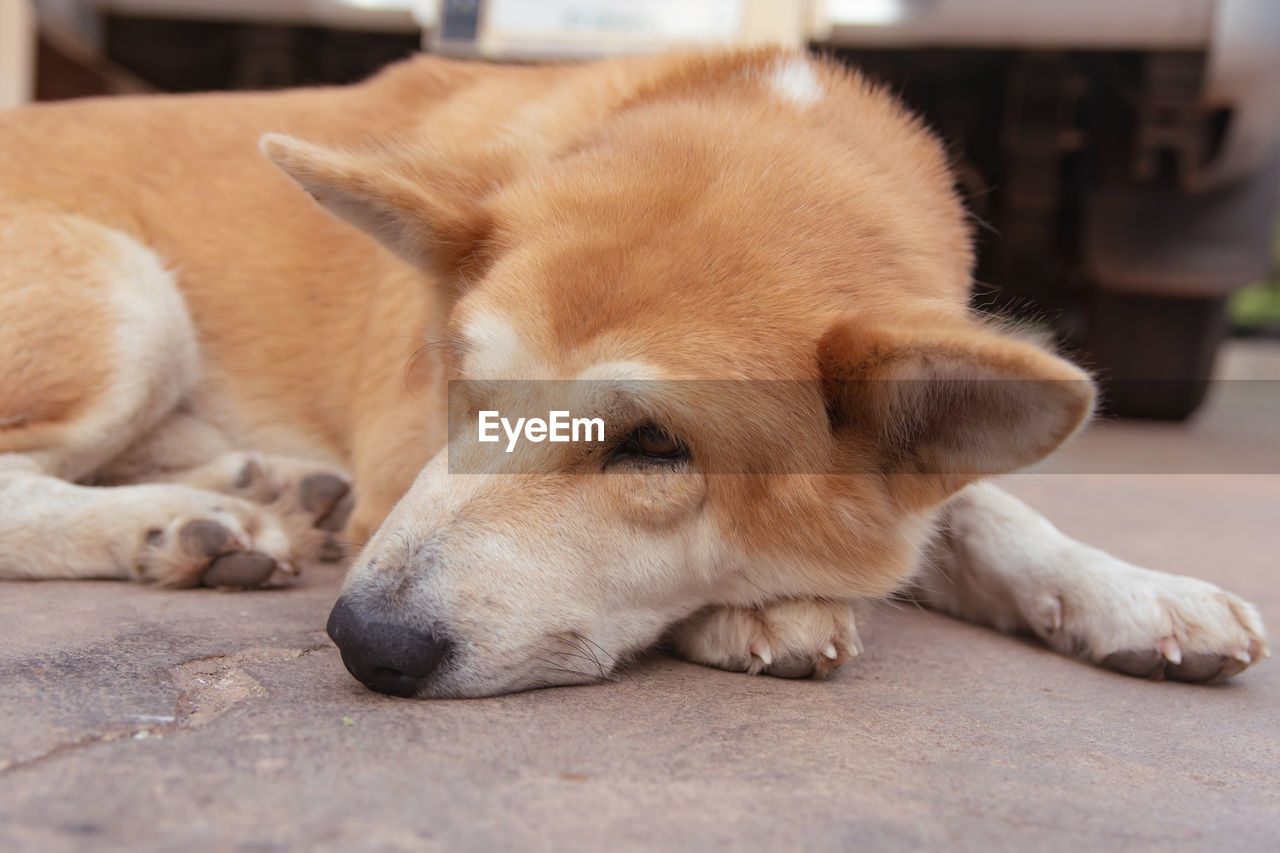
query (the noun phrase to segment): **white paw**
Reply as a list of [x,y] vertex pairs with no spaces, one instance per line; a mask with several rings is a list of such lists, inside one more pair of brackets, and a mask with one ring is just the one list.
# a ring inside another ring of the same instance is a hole
[[857,632],[854,610],[849,603],[804,599],[787,599],[758,608],[718,607],[706,608],[673,628],[670,637],[674,650],[688,660],[729,670],[793,678],[810,676],[824,677],[844,662],[864,651]]
[[217,492],[272,506],[278,514],[300,514],[309,525],[330,532],[340,532],[350,515],[356,499],[346,476],[309,461],[285,456],[269,456],[247,451],[231,451],[199,468],[174,474],[168,479],[191,487]]
[[282,479],[272,471],[265,458],[259,453],[243,451],[227,452],[201,468],[182,473],[177,479],[189,486],[235,496],[258,503],[271,503],[277,499],[286,486]]
[[149,527],[138,558],[137,569],[139,579],[175,587],[200,586],[250,588],[266,585],[276,573],[297,574],[290,538],[280,520],[270,511],[251,503],[226,496],[215,503],[198,497],[176,514],[170,516],[165,524]]
[[1037,598],[1028,615],[1035,631],[1059,651],[1085,657],[1092,662],[1133,676],[1199,682],[1233,676],[1269,654],[1262,620],[1253,606],[1205,581],[1146,570],[1108,557],[1107,571],[1092,575],[1092,583],[1075,585],[1056,594],[1048,593]]

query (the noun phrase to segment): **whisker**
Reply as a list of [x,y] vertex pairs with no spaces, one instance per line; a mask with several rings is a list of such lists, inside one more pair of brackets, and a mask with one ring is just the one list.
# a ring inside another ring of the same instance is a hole
[[605,676],[605,668],[593,649],[585,644],[585,638],[580,635],[576,635],[576,646],[586,652],[594,664],[602,680]]
[[557,651],[555,652],[548,652],[551,654],[578,658],[590,663],[598,667],[600,662],[595,658],[579,652],[569,652]]
[[[619,658],[611,653],[594,641],[584,635],[574,632],[569,636],[571,636],[582,650],[588,653],[599,670],[601,679],[608,679],[612,671],[618,667]],[[601,662],[600,658],[596,653],[596,649],[606,658],[608,666]]]
[[[601,667],[597,676],[584,671],[571,668],[557,666],[546,658],[538,658],[544,664],[560,671],[571,673],[586,679],[613,683],[620,680],[620,676],[608,671]],[[579,657],[585,660],[591,660],[581,655],[562,652],[549,652],[554,655],[567,655],[575,657]],[[544,647],[541,651],[548,652]]]
[[590,663],[598,669],[601,669],[599,660],[595,655],[574,641],[570,636],[559,635],[554,638],[569,647],[572,651],[553,650],[542,648],[542,652],[555,656],[561,656],[574,657]]
[[888,607],[897,611],[904,610],[903,604],[907,602],[907,598],[899,598],[896,594],[887,596],[876,599],[875,603],[880,606]]
[[589,638],[584,635],[577,635],[577,637],[582,641],[589,644],[592,647],[608,658],[612,665],[616,665],[618,661],[617,657]]
[[540,669],[555,672],[560,672],[568,674],[578,679],[593,680],[593,676],[581,671],[566,667],[557,666],[549,663],[544,663]]

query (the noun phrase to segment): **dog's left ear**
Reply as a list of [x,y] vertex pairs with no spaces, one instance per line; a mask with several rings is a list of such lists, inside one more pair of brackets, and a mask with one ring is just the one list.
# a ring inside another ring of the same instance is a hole
[[260,141],[261,152],[331,213],[365,231],[400,257],[419,267],[429,268],[451,281],[459,270],[475,263],[490,226],[486,212],[464,180],[450,182],[429,171],[411,151],[394,147],[356,152],[317,145],[280,134],[266,134]]
[[948,329],[945,324],[926,328],[885,328],[852,320],[836,324],[819,342],[819,360],[824,392],[839,455],[836,469],[888,474],[891,489],[907,502],[921,505],[940,501],[974,480],[1016,470],[1043,459],[1076,432],[1092,413],[1095,395],[1090,378],[1077,367],[1028,343],[975,325]]

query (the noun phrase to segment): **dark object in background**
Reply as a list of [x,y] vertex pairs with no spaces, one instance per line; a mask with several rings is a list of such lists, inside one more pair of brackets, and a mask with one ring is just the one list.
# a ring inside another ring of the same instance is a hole
[[[1232,187],[1200,195],[1187,189],[1199,170],[1217,154],[1232,119],[1229,110],[1206,108],[1200,100],[1206,57],[1202,51],[1088,51],[955,48],[836,50],[835,55],[887,84],[932,124],[952,147],[962,190],[979,225],[976,307],[1039,322],[1103,382],[1104,405],[1112,414],[1170,419],[1188,418],[1202,402],[1226,326],[1221,317],[1226,296],[1254,277],[1245,267],[1257,260],[1261,279],[1268,254],[1266,225],[1275,211],[1277,169],[1269,170]],[[319,28],[106,15],[105,51],[109,61],[165,91],[261,89],[353,82],[418,49],[418,33],[351,32]],[[1191,268],[1201,273],[1192,285],[1179,284]]]
[[1205,399],[1216,351],[1227,330],[1226,297],[1172,297],[1098,290],[1094,293],[1087,346],[1099,370],[1109,411],[1133,417],[1181,421],[1197,409]]
[[73,39],[67,38],[55,31],[44,31],[39,34],[36,53],[35,100],[50,101],[91,96],[145,93],[155,91],[154,87],[132,74],[87,50]]
[[1231,111],[1204,106],[1201,96],[1206,56],[1199,51],[1038,51],[947,48],[838,51],[836,55],[888,85],[935,127],[954,152],[960,186],[979,225],[976,307],[1049,325],[1061,342],[1101,380],[1104,408],[1116,415],[1177,420],[1190,416],[1204,400],[1218,347],[1227,331],[1223,308],[1229,293],[1265,276],[1271,239],[1270,225],[1280,193],[1280,158],[1243,181],[1202,192],[1196,185],[1200,170],[1218,154],[1232,119]]
[[106,58],[170,93],[232,89],[272,89],[306,85],[351,83],[366,77],[378,69],[419,49],[420,34],[333,30],[320,27],[250,24],[178,19],[164,19],[109,15],[103,20]]

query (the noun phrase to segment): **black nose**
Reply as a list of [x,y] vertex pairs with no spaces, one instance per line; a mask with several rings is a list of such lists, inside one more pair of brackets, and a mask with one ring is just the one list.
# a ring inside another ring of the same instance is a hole
[[371,690],[403,697],[415,696],[420,684],[436,670],[449,649],[449,642],[430,633],[376,613],[373,608],[356,604],[344,596],[339,598],[330,614],[327,625],[328,634],[338,647],[344,664],[354,677]]

